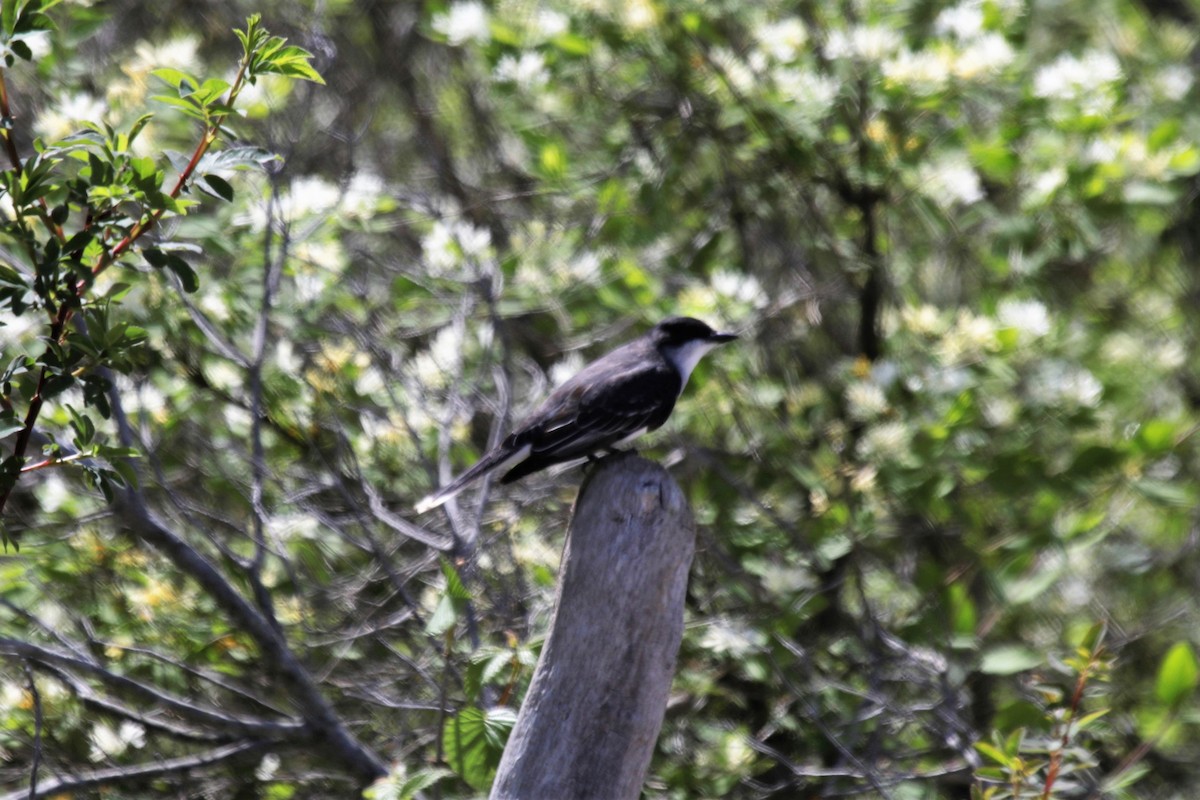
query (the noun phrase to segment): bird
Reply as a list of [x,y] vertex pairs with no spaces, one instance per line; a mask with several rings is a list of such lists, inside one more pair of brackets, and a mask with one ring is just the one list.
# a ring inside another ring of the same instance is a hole
[[456,479],[416,503],[415,510],[418,514],[437,508],[486,475],[503,472],[500,482],[504,485],[551,466],[613,452],[644,433],[657,429],[667,420],[699,360],[714,347],[738,338],[737,334],[716,331],[707,324],[691,317],[671,317],[656,324],[647,333],[617,348],[589,364],[555,390],[505,438]]

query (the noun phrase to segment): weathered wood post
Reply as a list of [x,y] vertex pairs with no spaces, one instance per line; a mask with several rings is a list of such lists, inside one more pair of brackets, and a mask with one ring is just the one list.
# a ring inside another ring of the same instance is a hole
[[636,800],[640,794],[662,722],[682,634],[684,597],[695,544],[694,520],[681,490],[663,467],[636,456],[604,460],[580,490],[562,559],[554,617],[530,686],[498,769],[490,800]]

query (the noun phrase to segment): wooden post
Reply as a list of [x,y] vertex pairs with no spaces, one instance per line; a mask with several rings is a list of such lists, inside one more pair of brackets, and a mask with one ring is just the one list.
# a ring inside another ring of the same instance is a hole
[[662,722],[682,634],[685,591],[695,543],[694,521],[681,490],[663,467],[638,457],[605,459],[581,488],[564,550],[554,617],[531,684],[499,766],[490,800],[636,800],[640,794]]

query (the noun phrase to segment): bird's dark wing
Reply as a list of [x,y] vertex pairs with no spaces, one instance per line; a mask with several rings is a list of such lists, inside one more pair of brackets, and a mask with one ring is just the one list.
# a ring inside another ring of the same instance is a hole
[[551,395],[544,404],[519,427],[505,443],[515,449],[530,444],[531,454],[503,477],[502,482],[507,483],[554,464],[581,458],[615,444],[640,430],[654,430],[668,418],[680,389],[679,376],[660,358],[647,358],[645,352],[616,352],[594,363]]

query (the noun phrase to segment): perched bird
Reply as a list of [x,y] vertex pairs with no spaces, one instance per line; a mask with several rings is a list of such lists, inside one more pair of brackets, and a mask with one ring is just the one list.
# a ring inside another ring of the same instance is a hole
[[557,389],[504,440],[451,483],[420,501],[414,508],[419,514],[440,506],[486,475],[507,470],[500,481],[507,484],[546,467],[611,451],[646,432],[656,429],[667,420],[691,373],[702,356],[717,345],[739,338],[736,334],[717,332],[697,319],[675,316],[659,323],[647,333],[591,363]]

